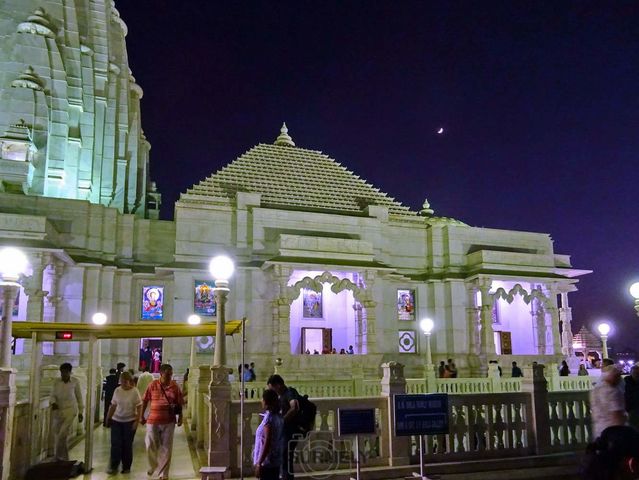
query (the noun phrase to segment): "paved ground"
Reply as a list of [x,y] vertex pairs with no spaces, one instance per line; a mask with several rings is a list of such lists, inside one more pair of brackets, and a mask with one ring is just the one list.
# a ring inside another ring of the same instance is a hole
[[[148,480],[147,472],[148,466],[144,442],[145,427],[139,428],[134,439],[134,458],[131,474],[107,475],[110,447],[110,430],[100,427],[95,430],[94,443],[93,472],[78,478],[85,480]],[[195,471],[189,449],[185,432],[183,427],[178,427],[175,432],[173,454],[170,473],[170,480],[189,480],[199,478]],[[82,460],[84,456],[84,441],[72,448],[70,455],[70,459]]]

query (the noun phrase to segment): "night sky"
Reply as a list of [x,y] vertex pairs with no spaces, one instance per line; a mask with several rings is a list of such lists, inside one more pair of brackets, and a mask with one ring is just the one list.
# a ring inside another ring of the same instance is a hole
[[426,197],[437,215],[454,217],[471,225],[550,233],[557,253],[572,255],[573,267],[595,271],[581,279],[578,292],[570,295],[574,318],[573,331],[607,317],[617,327],[610,337],[610,346],[635,348],[639,342],[639,325],[627,287],[639,277],[637,200],[639,137],[639,11],[637,2],[477,1],[468,2],[352,1],[214,1],[118,0],[117,6],[130,31],[127,37],[130,66],[143,91],[143,127],[151,145],[151,174],[163,196],[163,218],[172,218],[174,201],[191,186],[219,169],[258,143],[273,143],[284,120],[297,146],[323,151],[409,207],[418,210]]

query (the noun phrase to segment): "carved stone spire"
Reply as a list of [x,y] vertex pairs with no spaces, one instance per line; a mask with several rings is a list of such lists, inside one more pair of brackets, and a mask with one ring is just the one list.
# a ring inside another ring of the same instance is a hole
[[279,136],[277,138],[274,143],[275,145],[284,146],[295,146],[295,144],[292,139],[288,134],[288,129],[285,122],[284,122],[281,128],[280,132],[281,132]]
[[434,213],[434,209],[430,208],[430,204],[427,199],[425,199],[423,205],[422,210],[420,210],[420,215],[425,216],[432,216]]

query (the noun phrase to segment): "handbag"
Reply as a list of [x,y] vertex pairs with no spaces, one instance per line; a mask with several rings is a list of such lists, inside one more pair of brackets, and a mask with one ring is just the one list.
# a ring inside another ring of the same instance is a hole
[[182,405],[173,403],[170,401],[164,389],[160,382],[160,387],[166,399],[169,404],[169,415],[174,416],[178,416],[182,414]]

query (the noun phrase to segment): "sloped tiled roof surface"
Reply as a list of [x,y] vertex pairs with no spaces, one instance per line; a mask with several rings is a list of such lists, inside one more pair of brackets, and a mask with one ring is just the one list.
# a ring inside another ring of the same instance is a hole
[[234,198],[237,192],[260,193],[262,206],[304,210],[352,213],[360,213],[368,205],[388,206],[390,215],[415,216],[416,213],[365,181],[322,152],[285,145],[258,144],[231,163],[187,191],[188,194],[213,197]]

